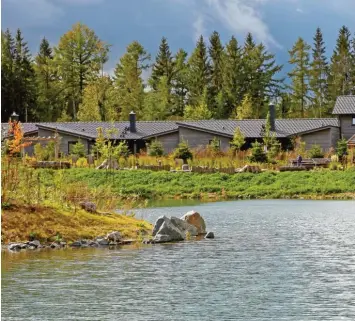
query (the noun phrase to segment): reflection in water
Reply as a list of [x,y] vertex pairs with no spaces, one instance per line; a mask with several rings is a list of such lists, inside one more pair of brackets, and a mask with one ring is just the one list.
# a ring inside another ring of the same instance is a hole
[[117,249],[75,249],[12,253],[2,252],[2,316],[4,320],[293,320],[355,320],[355,202],[337,201],[267,201],[261,200],[199,204],[189,204],[185,207],[165,207],[136,210],[152,222],[162,214],[180,216],[190,209],[198,210],[205,218],[208,229],[215,232],[216,239],[184,242],[164,245],[150,245]]

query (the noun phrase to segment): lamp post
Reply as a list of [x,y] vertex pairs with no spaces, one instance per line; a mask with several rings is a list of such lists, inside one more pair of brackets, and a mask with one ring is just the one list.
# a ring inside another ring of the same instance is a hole
[[16,113],[14,110],[10,117],[10,120],[16,122],[18,122],[19,118],[19,115],[17,114]]

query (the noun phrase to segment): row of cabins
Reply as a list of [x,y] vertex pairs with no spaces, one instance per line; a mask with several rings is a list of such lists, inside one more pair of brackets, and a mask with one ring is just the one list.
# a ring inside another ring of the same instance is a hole
[[[187,141],[191,148],[206,147],[215,137],[219,140],[221,151],[227,151],[234,134],[236,127],[239,127],[246,140],[244,148],[249,148],[252,142],[263,139],[266,119],[236,120],[210,120],[188,121],[137,121],[135,113],[131,111],[129,121],[111,122],[68,122],[26,123],[22,124],[25,137],[33,137],[33,143],[46,144],[46,141],[41,141],[40,137],[52,137],[56,135],[61,136],[59,150],[64,155],[70,154],[73,145],[80,140],[85,146],[89,155],[98,135],[97,129],[101,127],[103,131],[114,128],[118,130],[110,138],[117,141],[125,140],[133,154],[147,148],[148,144],[155,138],[162,143],[165,153],[170,153],[183,140]],[[334,118],[292,119],[275,119],[275,106],[270,105],[271,125],[271,132],[275,134],[284,149],[288,149],[293,138],[297,136],[306,144],[306,150],[314,144],[320,145],[324,151],[335,148],[337,141],[341,138],[345,138],[350,146],[355,146],[355,96],[340,96],[337,100],[333,112]],[[8,123],[3,123],[1,127],[2,131],[2,140],[7,137]],[[26,147],[25,153],[32,155],[34,151],[33,145]]]

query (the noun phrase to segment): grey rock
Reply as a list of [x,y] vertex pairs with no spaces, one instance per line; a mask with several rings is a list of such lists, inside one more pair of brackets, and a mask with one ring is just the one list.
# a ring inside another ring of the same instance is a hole
[[40,242],[38,240],[35,240],[27,242],[28,245],[33,247],[38,248],[41,246]]
[[205,236],[206,239],[214,239],[214,237],[215,237],[213,232],[209,231],[211,232],[208,232]]
[[8,250],[12,251],[16,251],[21,250],[21,244],[19,243],[10,243],[8,246]]
[[153,230],[152,235],[153,236],[155,236],[161,227],[162,225],[165,221],[169,221],[169,220],[165,215],[160,217],[156,220]]
[[195,226],[197,229],[197,233],[200,234],[206,234],[206,226],[205,222],[203,218],[198,212],[194,211],[190,211],[181,217],[181,219],[186,221],[188,223]]
[[153,240],[157,243],[167,242],[174,241],[179,241],[184,240],[185,236],[183,232],[178,229],[170,220],[165,220],[156,234]]
[[122,239],[121,233],[117,231],[112,231],[114,232],[109,233],[106,235],[106,239],[110,241],[117,242],[121,241]]
[[35,250],[37,248],[34,246],[29,246],[28,249],[31,250]]
[[61,248],[60,247],[60,245],[58,243],[54,242],[52,244],[51,242],[50,248],[55,249]]
[[23,249],[27,249],[28,247],[29,246],[25,243],[20,243],[20,248]]
[[82,245],[81,241],[76,241],[70,244],[72,247],[81,247]]
[[109,241],[105,239],[97,239],[97,243],[101,246],[108,246],[109,245]]
[[93,247],[98,247],[99,246],[98,242],[94,241],[90,241],[88,244],[88,246]]
[[184,220],[180,219],[176,217],[171,217],[171,219],[170,219],[173,224],[186,235],[187,231],[191,236],[197,236],[198,234],[197,228],[193,225],[188,223]]
[[90,202],[84,201],[86,202],[81,202],[79,203],[80,207],[88,212],[90,212],[95,213],[96,211],[96,204],[92,202]]

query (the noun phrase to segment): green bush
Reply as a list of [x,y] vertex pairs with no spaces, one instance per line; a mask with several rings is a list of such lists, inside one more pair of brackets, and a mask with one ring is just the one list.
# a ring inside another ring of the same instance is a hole
[[263,148],[262,144],[257,141],[256,140],[253,144],[252,142],[252,146],[251,150],[252,154],[249,158],[250,161],[252,162],[263,163],[267,162],[267,157],[263,149]]
[[163,148],[162,143],[157,140],[153,140],[148,146],[149,150],[149,156],[161,156],[165,153],[164,152]]
[[342,156],[347,154],[347,140],[343,138],[344,139],[338,140],[337,144],[336,153],[340,159]]
[[173,154],[173,158],[175,158],[182,159],[186,164],[188,159],[192,159],[193,157],[192,153],[190,150],[188,145],[186,141],[183,141],[179,143],[177,148],[174,150]]
[[86,154],[85,147],[83,143],[80,140],[75,144],[73,146],[70,154],[73,155],[80,157],[84,157]]
[[311,158],[323,158],[324,156],[324,154],[322,148],[321,149],[320,145],[314,144],[308,152],[308,156]]

